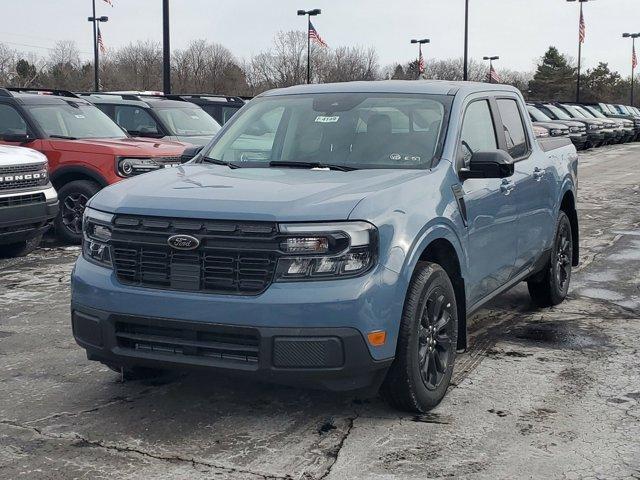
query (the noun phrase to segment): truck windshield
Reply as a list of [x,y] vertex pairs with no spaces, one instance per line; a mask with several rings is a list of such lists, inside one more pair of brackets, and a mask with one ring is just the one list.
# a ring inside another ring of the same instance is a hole
[[585,115],[576,108],[570,105],[563,105],[564,109],[569,112],[569,114],[576,118],[580,119],[581,118],[587,118]]
[[208,114],[199,107],[197,108],[158,108],[154,109],[166,127],[172,135],[183,136],[214,136],[220,129],[220,125]]
[[59,103],[53,104],[29,105],[25,106],[31,114],[34,119],[46,134],[51,137],[58,137],[75,139],[98,138],[122,138],[128,136],[123,130],[105,114],[95,106],[73,102],[69,102],[65,104]]
[[291,164],[298,163],[302,166],[327,165],[349,168],[428,168],[442,148],[452,97],[444,95],[424,95],[369,93],[328,93],[324,94],[269,96],[255,99],[234,118],[228,128],[202,156],[240,166],[268,166],[272,162]]
[[543,112],[537,108],[533,106],[527,106],[528,110],[534,121],[541,122],[548,122],[553,120],[547,115]]
[[571,120],[572,117],[571,117],[561,109],[555,106],[556,105],[546,104],[543,108],[550,112],[552,116],[553,116],[557,119],[566,120]]
[[581,106],[580,106],[577,105],[572,107],[579,112],[586,118],[596,118],[596,116],[590,112],[590,111],[585,108]]
[[592,106],[587,105],[583,107],[590,112],[594,117],[598,118],[602,118],[606,119],[607,117],[596,108]]

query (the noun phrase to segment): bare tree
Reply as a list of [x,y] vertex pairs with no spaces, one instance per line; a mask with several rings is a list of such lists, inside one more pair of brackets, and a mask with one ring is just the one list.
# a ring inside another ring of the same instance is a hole
[[230,51],[225,47],[216,43],[209,43],[205,40],[197,40],[190,43],[185,50],[176,51],[173,55],[172,69],[174,73],[173,78],[173,90],[181,92],[210,93],[240,92],[246,92],[247,88],[244,73]]

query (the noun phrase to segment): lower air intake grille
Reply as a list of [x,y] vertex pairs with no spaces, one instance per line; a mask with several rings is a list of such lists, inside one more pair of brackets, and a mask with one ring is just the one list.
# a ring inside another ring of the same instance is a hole
[[231,327],[212,325],[166,326],[162,325],[138,323],[127,320],[117,320],[115,324],[115,334],[118,346],[127,349],[158,354],[174,356],[186,356],[253,364],[257,364],[259,356],[259,335],[255,329],[240,327]]

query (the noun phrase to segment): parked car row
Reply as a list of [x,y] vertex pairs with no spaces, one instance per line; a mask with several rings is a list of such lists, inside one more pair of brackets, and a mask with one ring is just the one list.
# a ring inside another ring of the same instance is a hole
[[[142,173],[180,164],[189,158],[182,156],[186,148],[192,145],[205,146],[221,128],[216,116],[224,124],[245,102],[237,97],[206,95],[165,96],[154,92],[78,93],[54,89],[0,88],[0,145],[24,146],[37,151],[48,165],[47,182],[51,182],[51,191],[44,196],[48,203],[53,197],[50,192],[58,191],[59,207],[46,207],[54,218],[39,219],[28,244],[33,245],[53,220],[57,237],[68,243],[80,243],[82,236],[82,219],[86,202],[103,187]],[[11,187],[35,200],[38,192],[31,189],[34,179],[29,167],[20,166],[20,149],[3,150],[3,165],[0,169],[0,193],[0,208],[9,201],[6,191]],[[17,235],[18,217],[27,222],[33,219],[33,212],[41,212],[40,205],[15,209],[12,202],[12,213],[3,209],[0,221],[0,241],[6,245],[4,252],[24,253],[29,250],[19,248],[26,239]],[[16,180],[14,173],[21,173],[24,167],[27,173]],[[12,194],[11,202],[24,201]]]
[[538,137],[554,137],[569,136],[577,149],[581,150],[605,145],[625,143],[640,140],[640,112],[639,108],[620,105],[612,105],[601,103],[588,103],[584,104],[553,102],[532,102],[527,104],[529,116],[538,130]]

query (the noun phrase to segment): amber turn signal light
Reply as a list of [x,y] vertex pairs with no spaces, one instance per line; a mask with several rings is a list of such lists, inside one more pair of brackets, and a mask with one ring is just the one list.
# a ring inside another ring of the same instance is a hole
[[373,346],[381,346],[385,344],[386,340],[386,331],[374,331],[369,333],[368,334],[368,339],[369,343]]

